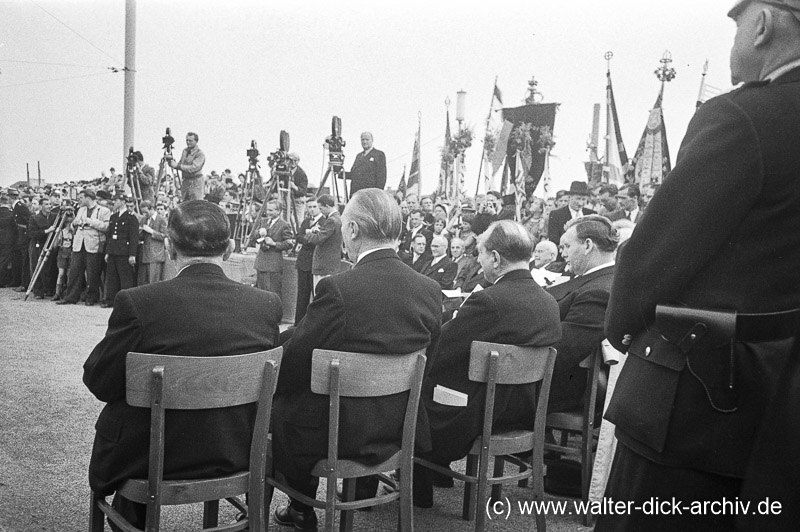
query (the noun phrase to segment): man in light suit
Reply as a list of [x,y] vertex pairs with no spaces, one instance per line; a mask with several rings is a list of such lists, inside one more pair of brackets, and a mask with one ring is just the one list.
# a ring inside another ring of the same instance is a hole
[[96,193],[89,189],[84,189],[79,193],[78,198],[80,205],[72,224],[75,229],[72,252],[70,260],[69,276],[66,293],[57,304],[77,304],[81,294],[86,286],[86,305],[94,305],[99,301],[100,272],[105,235],[111,214],[109,209],[96,203]]
[[[423,455],[431,461],[445,466],[466,456],[475,439],[481,432],[486,385],[468,379],[471,342],[478,340],[524,346],[551,346],[561,339],[558,305],[554,299],[535,283],[528,269],[528,261],[534,248],[531,238],[523,226],[510,220],[502,220],[491,224],[478,240],[478,259],[491,286],[468,297],[454,319],[443,325],[440,347],[430,364],[423,382],[422,404],[429,420],[432,451]],[[536,405],[535,396],[531,385],[498,386],[495,399],[494,427],[532,429]],[[432,476],[429,469],[417,467],[414,472],[414,504],[421,507],[433,506]],[[433,402],[433,390],[437,384],[467,394],[469,398],[467,407],[456,407]]]
[[164,280],[164,267],[166,260],[165,240],[167,227],[167,221],[165,217],[166,209],[165,205],[160,203],[154,209],[150,201],[143,201],[141,205],[144,217],[141,228],[143,240],[141,262],[139,270],[138,285],[143,285],[158,282]]
[[363,132],[361,135],[361,144],[364,151],[357,155],[350,171],[346,173],[346,179],[351,179],[351,188],[350,193],[351,197],[359,190],[366,188],[377,188],[382,190],[385,185],[387,172],[386,169],[386,160],[384,152],[373,148],[373,135],[369,132]]
[[[389,355],[426,349],[429,360],[437,345],[441,325],[441,292],[437,283],[413,271],[401,263],[394,249],[400,234],[402,221],[398,205],[390,195],[378,189],[366,189],[355,193],[342,214],[342,236],[349,255],[356,263],[352,270],[322,279],[317,286],[315,299],[285,347],[273,410],[273,451],[275,468],[283,474],[291,487],[311,497],[316,495],[318,480],[310,474],[316,462],[326,456],[328,432],[328,397],[312,393],[310,387],[312,351],[316,348]],[[395,442],[401,437],[408,394],[403,393],[377,398],[345,398],[341,400],[339,455],[371,465],[379,464],[399,449]],[[313,509],[292,499],[290,505],[276,511],[276,522],[302,530],[316,530],[317,519]],[[381,286],[392,287],[391,291],[377,288]]]
[[342,241],[342,221],[334,198],[329,195],[323,195],[316,199],[323,217],[317,227],[306,230],[306,241],[315,246],[312,264],[312,271],[315,289],[320,280],[325,277],[338,273],[341,269]]
[[317,199],[311,195],[305,203],[307,215],[300,225],[296,239],[297,247],[296,267],[297,273],[297,292],[295,312],[295,326],[302,320],[313,295],[313,258],[315,246],[307,241],[307,238],[319,224],[323,217],[319,210]]
[[[751,504],[748,515],[697,513],[676,516],[633,514],[600,516],[595,530],[732,530],[738,524],[745,530],[793,530],[800,519],[798,432],[789,428],[798,418],[798,365],[793,357],[800,303],[800,128],[795,110],[800,108],[800,0],[738,0],[728,15],[736,22],[736,33],[731,51],[731,82],[744,86],[704,102],[692,117],[672,172],[663,181],[618,257],[605,328],[610,344],[629,353],[605,416],[616,425],[618,444],[605,496],[640,504],[655,497],[663,499],[679,494],[683,501],[738,501]],[[760,516],[755,507],[767,497],[783,511]]]
[[[150,423],[149,409],[129,407],[125,399],[125,355],[132,351],[167,355],[222,356],[252,353],[272,348],[276,342],[282,310],[278,296],[229,280],[220,266],[234,248],[229,236],[229,222],[222,208],[198,199],[182,203],[170,214],[167,245],[180,273],[176,278],[164,282],[121,291],[116,298],[105,337],[94,349],[84,364],[83,382],[97,398],[106,403],[96,423],[96,434],[89,467],[89,484],[100,495],[111,495],[127,478],[147,478]],[[170,412],[166,428],[164,479],[188,479],[235,473],[247,469],[249,462],[250,442],[255,415],[255,404],[223,409]],[[116,495],[113,506],[140,529],[144,528],[146,507]]]
[[581,407],[586,384],[587,370],[579,366],[582,361],[596,352],[604,338],[604,320],[613,278],[614,259],[619,237],[608,219],[599,215],[591,215],[568,222],[561,243],[565,260],[575,277],[569,281],[547,288],[547,292],[555,298],[558,304],[562,329],[562,340],[555,345],[558,353],[553,374],[548,410],[552,412],[565,411]]
[[282,209],[282,203],[276,200],[270,200],[266,206],[266,218],[262,217],[258,222],[259,226],[250,239],[249,246],[258,245],[258,251],[254,265],[257,276],[256,287],[263,290],[272,291],[282,298],[283,252],[292,248],[294,244],[292,237],[291,225],[280,217]]

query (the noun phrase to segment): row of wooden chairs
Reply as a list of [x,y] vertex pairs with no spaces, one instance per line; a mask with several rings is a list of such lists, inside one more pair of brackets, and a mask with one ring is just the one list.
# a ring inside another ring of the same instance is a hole
[[[278,377],[282,348],[252,354],[221,357],[189,357],[128,353],[126,364],[126,398],[129,405],[151,408],[150,458],[148,478],[127,480],[118,492],[128,499],[147,505],[147,532],[159,531],[161,506],[203,502],[203,528],[218,532],[263,531],[268,529],[270,504],[274,487],[312,506],[325,509],[325,530],[333,531],[336,512],[340,511],[340,531],[351,530],[354,510],[400,500],[399,531],[413,531],[412,477],[415,430],[425,361],[424,351],[393,356],[314,350],[312,365],[312,392],[330,396],[328,457],[317,464],[313,473],[327,480],[326,500],[320,501],[295,492],[273,475],[268,429],[273,395]],[[500,484],[531,478],[534,500],[543,500],[543,454],[547,405],[556,352],[553,348],[532,348],[473,341],[470,358],[469,379],[487,384],[483,432],[476,440],[467,459],[467,474],[452,472],[417,457],[416,463],[465,481],[463,518],[475,520],[475,530],[484,530],[486,515],[482,509],[490,485],[493,497],[500,498]],[[164,419],[166,410],[221,408],[258,402],[249,470],[222,478],[163,481],[164,455]],[[372,397],[399,393],[409,391],[401,450],[383,463],[371,468],[352,461],[338,459],[339,402],[341,397]],[[493,434],[491,424],[496,385],[535,383],[538,391],[535,429]],[[90,532],[104,531],[104,515],[127,532],[136,531],[101,495],[91,493]],[[359,501],[353,501],[355,478],[396,470],[400,472],[397,478],[382,475],[383,481],[395,488],[394,492]],[[218,526],[219,501],[225,499],[244,512],[245,518],[229,525]],[[519,465],[519,472],[503,476],[505,461]],[[336,498],[337,479],[343,479],[344,501]],[[537,530],[545,531],[545,515],[536,515]],[[495,457],[494,477],[488,477],[489,457]],[[524,462],[516,456],[531,453],[532,459]],[[247,506],[236,497],[248,493]]]

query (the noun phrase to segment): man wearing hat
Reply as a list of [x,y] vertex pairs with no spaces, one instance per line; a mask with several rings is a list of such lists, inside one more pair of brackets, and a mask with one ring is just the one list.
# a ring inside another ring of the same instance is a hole
[[738,525],[744,530],[793,530],[800,519],[800,357],[796,341],[800,312],[800,129],[800,0],[739,0],[728,14],[737,24],[730,62],[732,84],[744,82],[742,87],[704,102],[691,120],[676,163],[618,256],[604,330],[611,345],[629,353],[605,416],[616,425],[618,445],[605,496],[635,504],[677,496],[684,501],[736,501],[750,505],[748,511],[699,512],[676,515],[601,515],[594,530],[731,530]]
[[[558,245],[565,230],[564,227],[566,223],[573,219],[592,214],[597,214],[592,210],[584,207],[591,194],[587,183],[582,181],[573,181],[568,192],[570,198],[568,205],[554,210],[549,214],[548,233],[548,240]],[[563,260],[559,254],[559,260]]]
[[134,268],[136,264],[136,257],[139,240],[139,225],[137,217],[127,209],[128,198],[121,193],[114,196],[114,205],[115,211],[110,217],[106,235],[105,259],[107,266],[106,270],[105,299],[100,306],[106,308],[112,307],[116,295],[120,290],[135,287]]
[[80,298],[85,286],[86,290],[86,304],[90,306],[96,304],[99,299],[100,275],[103,247],[111,213],[107,208],[100,205],[96,202],[96,193],[90,189],[84,189],[77,195],[80,206],[72,223],[75,229],[72,252],[70,259],[69,277],[66,294],[56,304],[76,304]]

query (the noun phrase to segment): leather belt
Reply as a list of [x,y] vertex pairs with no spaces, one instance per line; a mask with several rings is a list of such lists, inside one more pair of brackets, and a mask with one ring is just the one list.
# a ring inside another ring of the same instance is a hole
[[748,342],[763,342],[791,338],[797,334],[800,323],[800,309],[771,313],[749,314],[736,314],[736,340]]

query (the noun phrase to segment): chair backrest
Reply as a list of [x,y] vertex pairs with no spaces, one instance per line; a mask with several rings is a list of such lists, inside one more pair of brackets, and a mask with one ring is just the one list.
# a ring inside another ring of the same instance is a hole
[[533,447],[534,456],[542,456],[547,408],[549,400],[551,379],[557,353],[553,347],[526,347],[478,341],[473,341],[471,346],[469,376],[471,381],[487,383],[487,388],[484,411],[482,438],[482,459],[485,464],[489,442],[491,438],[496,384],[529,384],[538,383],[537,389]]
[[[148,528],[159,520],[164,462],[164,433],[165,411],[169,409],[192,410],[229,407],[258,402],[250,449],[249,494],[257,500],[263,500],[269,423],[273,396],[276,385],[283,348],[279,347],[266,351],[243,355],[210,357],[190,357],[129,352],[126,359],[126,398],[129,405],[150,408],[151,416],[148,480]],[[259,523],[264,522],[260,515],[250,522]],[[261,515],[265,510],[259,507]],[[204,492],[201,486],[198,493]]]
[[403,430],[399,467],[409,472],[412,465],[416,423],[423,376],[426,361],[425,348],[409,354],[397,355],[379,355],[315,349],[312,354],[312,365],[311,388],[313,393],[330,395],[328,455],[328,486],[335,486],[335,474],[338,455],[340,397],[375,397],[400,393],[405,391],[409,392]]
[[265,363],[270,360],[279,365],[283,350],[279,347],[271,350],[249,354],[213,357],[202,357],[163,355],[129,352],[126,359],[126,397],[128,405],[149,408],[151,404],[152,374],[157,367],[163,367],[167,383],[163,392],[163,409],[204,409],[228,407],[257,402],[260,394]]

